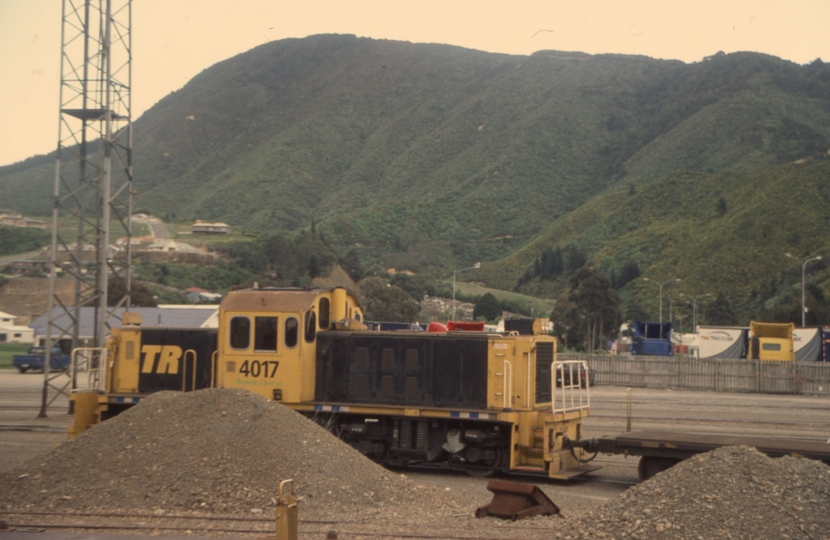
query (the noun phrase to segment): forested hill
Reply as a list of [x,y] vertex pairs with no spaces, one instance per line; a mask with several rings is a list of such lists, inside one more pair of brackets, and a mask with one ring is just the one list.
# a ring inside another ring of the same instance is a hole
[[[394,253],[397,266],[448,267],[503,258],[594,198],[631,190],[643,197],[655,183],[681,170],[704,175],[758,173],[799,160],[824,159],[830,146],[830,67],[817,60],[804,66],[757,53],[716,54],[693,64],[642,57],[541,51],[530,56],[492,54],[448,46],[365,39],[339,34],[271,42],[210,67],[135,120],[135,188],[141,193],[135,208],[182,220],[220,220],[253,230],[288,231],[315,226],[340,253],[356,247],[367,261]],[[0,169],[0,198],[4,205],[32,215],[49,213],[54,164],[44,156]],[[589,258],[606,247],[598,236],[587,241]],[[500,272],[498,282],[505,285],[518,275]],[[656,219],[674,220],[671,212]]]

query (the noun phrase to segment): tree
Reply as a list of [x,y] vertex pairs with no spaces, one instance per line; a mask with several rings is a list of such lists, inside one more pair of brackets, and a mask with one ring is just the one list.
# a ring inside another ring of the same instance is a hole
[[473,318],[483,317],[488,321],[493,321],[502,316],[502,310],[499,302],[492,293],[487,293],[479,298],[475,304],[473,312]]
[[630,322],[637,321],[648,321],[650,317],[648,311],[644,308],[635,299],[630,299],[625,312],[625,320]]
[[587,260],[585,256],[579,249],[572,245],[569,245],[564,248],[563,253],[564,268],[569,274],[575,272],[581,268],[586,264]]
[[282,235],[272,235],[264,240],[261,247],[261,251],[265,258],[267,267],[266,270],[271,277],[279,279],[290,279],[295,278],[298,274],[296,256],[296,249],[294,243],[289,240]]
[[392,276],[390,280],[391,285],[399,287],[409,294],[416,302],[420,303],[427,294],[433,296],[437,293],[434,284],[424,276],[400,273]]
[[738,319],[728,300],[723,292],[719,292],[715,301],[710,304],[707,308],[704,315],[707,324],[718,326],[730,326],[738,324]]
[[608,277],[600,271],[587,267],[577,271],[570,280],[570,289],[564,301],[557,302],[557,309],[550,315],[554,323],[554,331],[567,346],[577,345],[579,339],[583,341],[586,352],[593,355],[597,341],[605,339],[608,335],[615,334],[621,322],[621,302]]
[[412,299],[410,295],[402,289],[396,286],[388,284],[382,279],[378,277],[370,277],[363,280],[360,284],[361,293],[360,298],[365,314],[366,320],[379,321],[408,322],[414,322],[420,312],[420,305]]
[[355,250],[350,250],[341,261],[340,264],[343,269],[353,280],[358,281],[363,278],[363,271],[358,254]]
[[634,280],[640,276],[640,271],[636,262],[629,261],[623,264],[615,280],[611,280],[616,289],[620,289],[630,282]]
[[309,259],[308,266],[308,274],[312,279],[320,276],[321,272],[320,266],[317,259],[316,255],[312,255]]
[[[131,280],[130,306],[135,307],[157,307],[157,302],[155,296],[142,284],[135,280]],[[126,295],[126,282],[123,278],[117,277],[113,277],[108,280],[107,295],[108,306],[114,306]]]

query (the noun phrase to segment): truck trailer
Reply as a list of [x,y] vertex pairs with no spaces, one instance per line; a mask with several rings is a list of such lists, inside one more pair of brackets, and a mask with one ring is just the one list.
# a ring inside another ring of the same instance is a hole
[[632,337],[632,347],[631,351],[633,355],[658,356],[673,356],[673,344],[671,340],[672,324],[670,323],[646,322],[636,321],[631,325]]

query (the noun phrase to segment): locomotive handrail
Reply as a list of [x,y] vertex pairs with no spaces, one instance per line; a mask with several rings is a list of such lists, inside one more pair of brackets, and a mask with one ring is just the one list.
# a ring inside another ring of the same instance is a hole
[[[589,376],[587,364],[582,361],[554,361],[551,365],[551,397],[553,414],[559,414],[569,412],[576,412],[590,409]],[[557,409],[557,374],[561,368],[561,407]],[[585,388],[582,388],[582,369],[586,375]],[[565,384],[565,378],[566,368],[568,372],[568,385]],[[574,383],[574,371],[576,375],[576,383]]]
[[526,364],[527,368],[526,383],[526,389],[525,393],[526,397],[526,408],[531,408],[531,377],[532,373],[531,366],[531,352],[526,352]]
[[218,349],[212,352],[211,359],[212,368],[211,371],[211,388],[216,388],[216,375],[218,367]]
[[74,377],[77,367],[77,356],[79,352],[100,352],[101,354],[97,368],[93,368],[90,359],[86,360],[89,364],[87,386],[89,390],[99,390],[102,370],[102,366],[106,367],[107,352],[106,348],[97,347],[99,348],[86,347],[84,348],[76,348],[72,350],[70,363],[70,371],[73,375],[73,386],[69,392],[73,392],[78,389],[74,385]]
[[[504,365],[503,369],[504,373],[503,382],[503,405],[506,410],[512,409],[512,391],[508,393],[508,389],[512,389],[513,375],[512,368],[512,364],[508,360],[504,360]],[[511,398],[508,402],[508,396],[511,396]]]
[[182,391],[186,391],[186,370],[188,357],[188,353],[190,353],[192,361],[192,369],[193,373],[192,378],[191,391],[195,391],[196,385],[197,354],[194,349],[188,349],[184,354],[182,365],[183,369],[182,374]]

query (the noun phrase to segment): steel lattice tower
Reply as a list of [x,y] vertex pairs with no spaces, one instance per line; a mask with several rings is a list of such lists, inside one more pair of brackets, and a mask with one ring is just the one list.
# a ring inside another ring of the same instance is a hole
[[[47,407],[61,394],[67,394],[76,387],[78,365],[66,372],[50,373],[49,353],[53,344],[71,344],[72,350],[80,346],[92,348],[83,359],[94,370],[102,361],[109,317],[117,307],[130,307],[131,216],[132,210],[131,38],[131,0],[64,0],[62,10],[61,70],[58,139],[54,184],[54,202],[52,218],[51,263],[43,394],[40,416],[46,416]],[[71,304],[61,301],[56,293],[58,281],[69,280],[74,283],[74,300]],[[92,339],[82,343],[81,309],[93,311]],[[120,247],[110,245],[114,238],[125,239]]]

